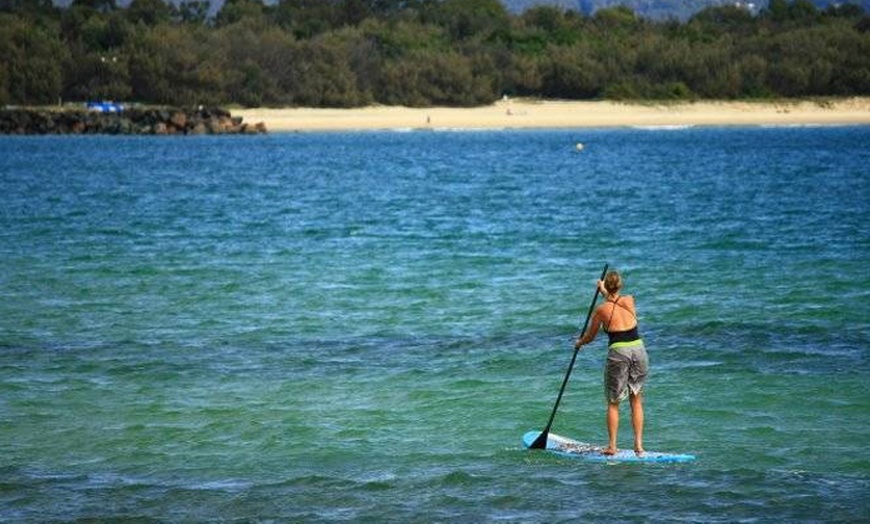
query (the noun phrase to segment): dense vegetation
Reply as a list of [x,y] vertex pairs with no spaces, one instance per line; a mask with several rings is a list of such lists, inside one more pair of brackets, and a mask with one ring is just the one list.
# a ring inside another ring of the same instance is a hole
[[511,15],[499,0],[284,0],[268,6],[257,0],[228,0],[215,17],[207,17],[207,2],[187,0],[176,7],[159,0],[134,0],[126,9],[119,9],[113,0],[75,0],[68,8],[58,9],[48,0],[0,0],[0,104],[38,104],[103,99],[178,105],[239,103],[248,106],[355,106],[368,104],[469,106],[489,103],[505,95],[574,99],[665,99],[845,96],[870,94],[870,17],[854,4],[818,10],[810,0],[773,0],[757,17],[735,6],[707,8],[685,22],[645,20],[624,7],[599,10],[592,17],[550,6]]

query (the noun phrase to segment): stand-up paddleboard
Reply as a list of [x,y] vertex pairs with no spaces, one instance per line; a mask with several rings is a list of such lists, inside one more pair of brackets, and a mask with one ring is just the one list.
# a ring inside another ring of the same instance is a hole
[[[689,462],[695,460],[695,456],[688,454],[677,454],[645,451],[642,456],[638,456],[633,450],[619,450],[613,455],[603,455],[604,448],[557,435],[548,432],[546,451],[565,456],[579,458],[584,460],[604,462],[645,462],[666,463]],[[523,437],[523,446],[529,449],[541,433],[540,431],[529,431]]]

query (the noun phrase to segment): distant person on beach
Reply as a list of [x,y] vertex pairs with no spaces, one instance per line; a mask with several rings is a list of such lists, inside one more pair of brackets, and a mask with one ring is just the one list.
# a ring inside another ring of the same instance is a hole
[[638,324],[634,298],[630,295],[619,295],[624,283],[621,276],[617,271],[609,271],[604,280],[597,283],[599,290],[605,298],[605,302],[596,309],[589,328],[575,343],[576,349],[593,341],[598,333],[599,327],[603,327],[609,338],[609,349],[605,367],[604,385],[607,402],[606,420],[609,440],[608,447],[602,452],[606,455],[616,454],[617,449],[617,436],[619,421],[619,406],[621,401],[628,397],[630,401],[632,426],[634,431],[634,450],[639,457],[644,454],[643,440],[644,415],[642,401],[642,391],[649,369],[648,356],[638,330]]

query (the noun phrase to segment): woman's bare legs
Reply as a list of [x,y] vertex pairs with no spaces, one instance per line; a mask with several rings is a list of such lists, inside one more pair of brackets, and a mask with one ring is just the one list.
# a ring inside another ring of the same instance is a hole
[[606,455],[612,455],[616,453],[617,449],[617,437],[619,421],[619,403],[608,403],[606,416],[609,442],[608,446],[602,453]]
[[630,402],[632,423],[634,434],[634,450],[638,456],[642,456],[644,452],[643,443],[644,411],[643,412],[642,394],[630,394]]
[[[635,452],[638,456],[642,456],[645,451],[643,445],[644,414],[642,398],[642,394],[630,394],[629,398],[631,411],[631,418],[634,435],[634,448]],[[609,442],[608,446],[602,453],[606,455],[611,455],[616,453],[617,449],[617,438],[619,422],[619,403],[608,403],[606,416]]]

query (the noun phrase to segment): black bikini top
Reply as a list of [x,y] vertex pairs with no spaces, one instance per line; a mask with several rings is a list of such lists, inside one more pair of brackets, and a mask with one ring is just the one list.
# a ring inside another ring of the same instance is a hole
[[619,304],[620,297],[613,301],[614,306],[607,324],[604,328],[605,332],[607,332],[609,339],[609,345],[619,342],[632,342],[640,339],[637,322],[635,326],[627,330],[610,332],[609,327],[613,314],[617,306],[618,306],[632,313],[636,320],[636,314],[626,307]]

